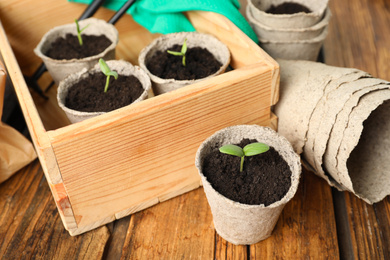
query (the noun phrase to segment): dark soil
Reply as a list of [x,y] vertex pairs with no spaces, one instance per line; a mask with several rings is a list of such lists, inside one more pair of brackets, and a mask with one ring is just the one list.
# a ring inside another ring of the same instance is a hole
[[277,14],[292,14],[302,12],[307,13],[311,13],[312,11],[307,7],[298,3],[290,2],[286,2],[279,5],[273,6],[275,5],[271,5],[271,6],[267,11],[266,9],[266,13]]
[[[196,47],[192,48],[188,48],[186,54],[186,66],[183,66],[182,61],[182,56],[177,56],[170,54],[165,51],[164,52],[160,51],[156,52],[153,57],[150,58],[146,65],[151,73],[161,78],[166,79],[187,80],[192,80],[204,78],[218,71],[222,65],[208,50],[200,47]],[[175,45],[168,50],[180,52],[181,50],[181,45]]]
[[67,34],[64,38],[60,37],[53,42],[50,49],[44,54],[51,58],[59,60],[66,59],[64,60],[79,59],[84,58],[96,55],[104,51],[112,42],[104,35],[95,36],[93,35],[82,35],[83,45],[80,46],[77,36],[71,34]]
[[106,77],[103,73],[99,72],[99,73],[90,74],[86,79],[83,79],[70,88],[65,101],[65,106],[71,109],[86,112],[108,112],[130,104],[140,96],[144,90],[140,81],[134,76],[125,76],[119,75],[117,80],[110,76],[110,83],[107,92],[104,92]]
[[[214,189],[224,196],[230,199],[244,204],[255,205],[263,204],[266,206],[282,199],[288,191],[291,185],[291,171],[287,163],[272,146],[268,152],[253,156],[245,157],[244,168],[240,173],[240,157],[229,155],[219,152],[220,145],[217,145],[210,154],[205,157],[203,168],[203,173]],[[237,146],[243,147],[248,144],[257,141],[255,140],[243,139]]]

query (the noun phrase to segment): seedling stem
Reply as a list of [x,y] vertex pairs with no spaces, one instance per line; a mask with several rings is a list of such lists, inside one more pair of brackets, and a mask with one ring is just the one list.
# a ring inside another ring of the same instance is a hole
[[187,46],[186,42],[187,40],[185,37],[185,39],[180,52],[173,51],[167,50],[168,53],[176,56],[182,56],[182,62],[183,66],[186,66],[186,56]]
[[101,58],[99,60],[99,65],[102,72],[104,74],[107,76],[106,80],[105,89],[104,87],[104,92],[107,92],[109,84],[110,76],[113,76],[115,79],[115,81],[118,77],[118,73],[114,71],[111,70],[108,66],[106,62]]
[[89,25],[89,24],[85,26],[85,27],[80,30],[79,24],[77,19],[75,19],[76,27],[77,31],[77,35],[79,42],[80,46],[84,45],[83,44],[83,41],[81,35],[81,34]]
[[242,173],[244,164],[245,156],[251,156],[263,153],[269,150],[269,146],[268,145],[263,143],[256,142],[247,145],[243,148],[240,147],[236,145],[230,144],[225,145],[219,148],[219,151],[226,154],[237,156],[241,158],[240,165],[240,173],[241,171]]

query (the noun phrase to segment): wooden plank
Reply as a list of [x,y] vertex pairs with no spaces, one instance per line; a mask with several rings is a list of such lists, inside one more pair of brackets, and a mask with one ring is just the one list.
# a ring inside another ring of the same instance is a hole
[[59,184],[52,185],[54,184],[49,184],[51,190],[62,220],[66,229],[68,230],[77,228],[77,225],[69,199],[63,183],[59,183]]
[[294,198],[286,205],[271,237],[250,247],[250,255],[251,259],[286,259],[292,256],[296,259],[339,259],[336,225],[334,216],[331,189],[322,179],[310,172],[304,170],[298,190]]
[[382,230],[379,229],[378,221],[376,217],[375,211],[373,206],[366,203],[349,192],[345,192],[346,203],[348,211],[348,217],[354,256],[359,259],[385,259],[384,256],[389,254],[389,248],[384,247],[382,239],[386,241],[390,237],[383,237]]
[[214,35],[228,46],[232,56],[231,66],[235,69],[258,63],[261,63],[274,69],[272,77],[272,90],[270,104],[275,105],[279,98],[279,86],[280,76],[278,63],[274,60],[264,51],[246,35],[235,26],[225,17],[219,14],[208,12],[187,12],[187,15],[192,24],[196,27],[197,31]]
[[[329,34],[334,37],[328,37],[325,43],[325,59],[326,63],[337,66],[354,67],[368,72],[375,77],[390,80],[390,73],[388,61],[390,57],[389,45],[390,37],[390,29],[388,25],[390,22],[390,17],[387,12],[388,8],[388,3],[382,0],[374,1],[364,0],[350,1],[330,1],[330,6],[333,13],[333,17],[330,26]],[[346,221],[350,232],[349,237],[343,234],[345,241],[339,241],[343,244],[351,243],[350,251],[346,252],[341,251],[342,257],[352,255],[356,258],[363,259],[386,259],[390,257],[390,247],[389,240],[390,236],[389,199],[388,197],[383,201],[372,206],[367,204],[350,193],[344,192],[342,195],[346,205]]]
[[110,235],[106,226],[90,232],[81,237],[71,237],[64,228],[48,186],[44,177],[42,170],[38,161],[34,161],[33,163],[19,171],[16,175],[0,185],[0,258],[5,259],[98,259],[102,258],[105,247]]
[[381,240],[384,259],[390,259],[390,223],[390,198],[389,196],[382,201],[374,205],[374,209],[377,220],[377,223],[379,231],[379,235],[379,236],[381,236],[376,238]]
[[197,189],[168,201],[157,205],[135,214],[131,217],[124,245],[121,254],[116,256],[110,255],[115,259],[148,259],[214,259],[215,231],[213,227],[211,214],[203,189]]
[[[139,203],[157,197],[161,198],[172,192],[180,190],[187,191],[185,187],[199,184],[199,177],[194,166],[195,152],[202,141],[213,132],[226,126],[243,123],[269,124],[270,112],[268,103],[270,92],[269,88],[271,71],[264,71],[264,67],[255,65],[227,73],[213,79],[170,93],[147,100],[126,108],[126,114],[119,110],[101,116],[99,120],[89,120],[53,131],[48,132],[54,149],[68,195],[79,227],[86,225],[135,206]],[[90,150],[94,150],[94,156],[90,156]],[[245,86],[246,92],[242,91]]]
[[[71,23],[85,10],[86,5],[80,4],[70,3],[66,1],[60,1],[55,4],[49,4],[44,0],[9,0],[0,2],[0,16],[6,33],[16,57],[16,59],[24,75],[31,75],[42,61],[34,54],[33,50],[46,32],[56,26]],[[116,52],[117,57],[128,61],[134,64],[138,64],[138,55],[142,48],[160,35],[158,34],[152,34],[142,26],[133,21],[130,15],[124,15],[115,25],[120,35],[120,40],[117,47]],[[34,92],[31,93],[40,118],[46,131],[56,129],[70,124],[64,113],[58,106],[56,98],[56,85],[45,95],[49,96],[49,100],[44,100]],[[104,20],[111,18],[114,12],[105,8],[100,8],[94,16]],[[38,83],[44,91],[52,80],[48,72],[42,75]],[[22,90],[27,93],[29,89]],[[51,183],[57,183],[61,181],[54,181]],[[24,7],[29,5],[29,9]],[[23,40],[28,37],[28,41]]]
[[214,259],[218,260],[227,259],[249,259],[248,255],[249,249],[249,247],[245,245],[237,245],[239,246],[230,243],[225,240],[216,233],[215,251],[215,255]]
[[22,73],[6,36],[1,21],[0,23],[0,51],[9,75],[11,79],[22,110],[25,117],[25,120],[38,155],[47,179],[51,183],[55,184],[61,182],[61,178],[54,154],[42,123],[31,96],[24,80]]

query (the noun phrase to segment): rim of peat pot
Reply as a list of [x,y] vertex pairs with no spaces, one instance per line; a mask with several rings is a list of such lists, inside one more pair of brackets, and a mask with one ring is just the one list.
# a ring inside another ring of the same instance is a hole
[[60,37],[65,37],[65,35],[69,33],[73,35],[77,35],[76,24],[73,23],[57,26],[46,32],[34,50],[35,54],[42,59],[53,79],[57,84],[68,75],[73,73],[78,72],[84,68],[92,68],[98,61],[101,57],[105,60],[110,60],[115,59],[115,49],[119,41],[118,32],[114,25],[110,24],[103,20],[95,18],[87,18],[89,19],[82,20],[78,22],[81,28],[89,25],[88,28],[81,34],[88,35],[105,35],[112,43],[101,53],[91,56],[79,59],[74,58],[69,60],[63,59],[60,60],[51,58],[45,54],[51,46],[54,41]]
[[[259,22],[270,27],[275,28],[303,28],[310,27],[318,23],[323,17],[325,11],[328,5],[328,0],[298,0],[292,1],[305,6],[313,12],[308,13],[302,12],[291,14],[277,14],[267,13],[266,10],[272,5],[278,5],[287,2],[291,2],[286,0],[265,0],[248,0],[248,8],[252,9],[252,14],[255,19]],[[258,3],[259,9],[257,6]]]
[[247,17],[250,24],[258,36],[258,38],[263,38],[264,40],[275,41],[290,41],[309,40],[318,36],[327,28],[332,15],[330,8],[326,9],[323,19],[318,23],[310,27],[304,28],[272,28],[257,21],[253,16],[251,9],[247,6],[246,13]]
[[[152,42],[141,50],[138,60],[139,62],[139,66],[147,72],[152,81],[152,85],[154,94],[157,95],[161,94],[207,79],[223,73],[230,63],[230,52],[227,46],[212,35],[196,32],[180,32],[178,33],[174,33],[163,35]],[[185,39],[187,39],[187,48],[200,47],[207,49],[222,65],[216,72],[206,77],[194,80],[188,80],[164,79],[152,74],[146,66],[147,61],[158,51],[165,51],[170,48],[175,44],[182,45]]]
[[[65,106],[65,99],[67,95],[68,91],[74,84],[83,79],[89,76],[89,73],[94,73],[102,71],[97,63],[93,68],[88,70],[84,68],[82,71],[68,75],[65,79],[61,81],[58,87],[57,94],[57,101],[60,108],[64,111],[71,123],[75,123],[109,112],[84,112],[71,109]],[[106,62],[112,71],[116,71],[120,75],[128,76],[133,75],[140,81],[144,90],[141,95],[133,102],[130,105],[141,101],[147,99],[149,90],[151,89],[151,83],[150,79],[144,70],[137,66],[135,66],[128,62],[123,60],[110,60]]]
[[[254,244],[269,237],[272,233],[281,212],[286,203],[290,201],[294,196],[297,190],[301,173],[301,168],[300,157],[296,154],[288,140],[270,128],[257,125],[238,125],[225,128],[218,131],[206,139],[200,146],[196,154],[195,164],[201,177],[208,202],[212,211],[214,224],[216,230],[221,237],[230,242],[237,245],[246,244]],[[288,191],[282,199],[267,206],[263,204],[257,205],[250,205],[237,202],[227,198],[214,189],[203,174],[202,168],[204,159],[212,150],[217,149],[216,144],[220,147],[226,144],[232,144],[239,143],[243,138],[255,139],[259,142],[263,142],[273,147],[288,164],[292,173],[291,178],[291,185]]]

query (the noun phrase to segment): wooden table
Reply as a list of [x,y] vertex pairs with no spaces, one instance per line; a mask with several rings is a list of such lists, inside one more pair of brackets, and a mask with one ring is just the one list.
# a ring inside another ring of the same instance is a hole
[[[71,237],[63,226],[39,162],[36,160],[0,185],[0,256],[5,259],[28,259],[32,258],[55,259],[190,259],[384,259],[390,259],[390,196],[375,205],[369,205],[348,192],[339,192],[328,186],[326,182],[308,171],[304,170],[299,189],[293,200],[287,204],[271,237],[257,244],[249,246],[235,246],[225,241],[214,232],[211,213],[202,188],[190,192],[76,237]],[[331,0],[329,4],[333,14],[328,35],[323,48],[323,59],[326,64],[345,67],[353,67],[369,72],[375,77],[390,80],[390,0],[349,0],[341,1]],[[7,121],[23,132],[23,118],[16,107]]]

